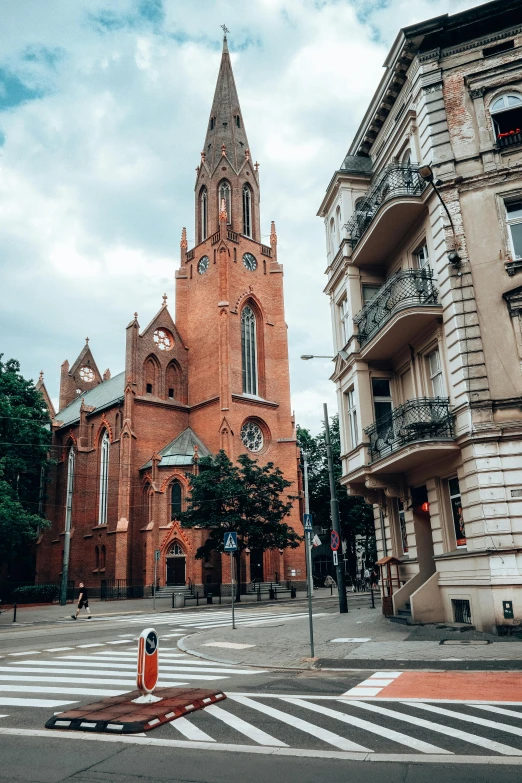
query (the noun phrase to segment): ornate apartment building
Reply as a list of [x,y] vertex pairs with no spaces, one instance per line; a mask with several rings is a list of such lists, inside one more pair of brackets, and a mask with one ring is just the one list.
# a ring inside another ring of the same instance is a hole
[[336,354],[334,375],[341,419],[343,482],[349,494],[364,496],[374,507],[379,556],[383,561],[384,612],[422,622],[450,621],[470,623],[485,631],[522,619],[522,6],[519,0],[499,0],[453,15],[444,15],[401,30],[385,62],[385,72],[339,170],[333,176],[319,211],[327,231],[327,272]]
[[[224,450],[233,462],[243,452],[265,464],[272,460],[292,484],[288,491],[296,497],[299,491],[297,441],[290,403],[287,332],[284,314],[283,269],[277,258],[277,237],[273,222],[269,246],[261,244],[258,164],[252,160],[225,37],[220,68],[195,185],[196,245],[190,250],[183,228],[180,264],[175,274],[176,320],[170,314],[165,294],[161,308],[143,330],[136,314],[127,327],[125,370],[112,378],[108,370],[102,375],[87,343],[72,366],[62,364],[59,409],[53,419],[53,453],[57,459],[51,478],[45,515],[53,522],[37,543],[37,582],[60,580],[66,529],[71,535],[69,578],[96,590],[106,583],[149,586],[153,583],[155,552],[160,551],[158,575],[159,585],[191,585],[208,590],[230,582],[229,556],[216,554],[207,560],[195,560],[195,552],[208,536],[204,529],[182,530],[178,518],[189,492],[189,475],[197,469],[197,458]],[[241,567],[241,581],[305,581],[303,546],[296,549],[247,552]],[[298,502],[287,522],[302,532]]]

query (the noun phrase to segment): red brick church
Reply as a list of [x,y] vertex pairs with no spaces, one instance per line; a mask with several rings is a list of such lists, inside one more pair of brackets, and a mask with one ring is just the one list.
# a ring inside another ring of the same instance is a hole
[[[175,274],[176,323],[168,308],[166,294],[158,312],[143,330],[136,313],[126,329],[125,370],[112,378],[108,370],[101,374],[88,342],[71,367],[66,360],[61,369],[59,410],[53,420],[53,454],[56,458],[47,497],[46,514],[53,524],[40,538],[37,548],[37,582],[58,582],[61,578],[65,531],[70,530],[69,578],[95,589],[119,579],[124,584],[151,586],[153,582],[155,550],[160,550],[158,585],[216,586],[230,581],[229,557],[216,554],[206,562],[193,557],[207,535],[205,529],[183,530],[177,520],[188,493],[188,475],[197,469],[197,459],[224,449],[232,461],[245,451],[262,462],[273,461],[292,483],[288,494],[298,495],[298,458],[295,429],[290,406],[287,330],[284,316],[283,269],[277,258],[277,237],[273,222],[269,246],[261,244],[258,164],[252,160],[225,37],[220,68],[195,187],[196,246],[189,250],[183,228],[180,265]],[[305,580],[303,547],[293,550],[247,552],[242,565],[242,581]],[[302,534],[298,501],[288,522]]]

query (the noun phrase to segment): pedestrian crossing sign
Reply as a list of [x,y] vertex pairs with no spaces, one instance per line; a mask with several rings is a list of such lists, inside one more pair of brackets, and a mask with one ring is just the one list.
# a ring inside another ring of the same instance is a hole
[[312,514],[306,513],[304,515],[303,521],[304,529],[306,532],[311,531],[313,530],[312,519]]
[[228,532],[224,534],[224,552],[230,552],[237,551],[237,532]]

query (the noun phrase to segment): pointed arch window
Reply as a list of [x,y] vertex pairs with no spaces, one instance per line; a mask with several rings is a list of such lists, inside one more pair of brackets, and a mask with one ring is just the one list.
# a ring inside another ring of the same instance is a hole
[[107,523],[108,495],[109,458],[109,454],[110,440],[108,431],[106,429],[101,441],[100,456],[100,474],[99,497],[99,511],[98,524],[102,525]]
[[206,187],[202,187],[200,194],[200,241],[204,241],[208,236],[208,192]]
[[219,186],[219,212],[221,209],[222,200],[224,199],[227,216],[227,223],[230,224],[231,222],[231,187],[229,181],[223,180]]
[[256,319],[254,311],[248,304],[242,309],[241,317],[242,368],[243,393],[255,395],[258,395],[257,358],[256,331]]
[[75,450],[71,447],[69,451],[67,466],[66,504],[65,523],[65,531],[70,531],[72,518],[72,508],[74,485],[75,461]]
[[252,238],[252,192],[248,184],[243,185],[243,234],[248,237]]
[[182,492],[180,482],[174,481],[171,486],[171,519],[173,520],[178,519],[182,509]]

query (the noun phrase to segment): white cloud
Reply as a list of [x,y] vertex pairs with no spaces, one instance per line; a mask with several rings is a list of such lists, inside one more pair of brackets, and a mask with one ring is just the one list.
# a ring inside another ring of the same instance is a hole
[[476,4],[457,0],[390,0],[384,3],[361,0],[260,0],[241,4],[240,22],[234,0],[163,0],[164,22],[159,3],[145,0],[47,1],[45,14],[40,13],[41,0],[27,0],[3,7],[0,68],[42,96],[0,112],[0,131],[6,142],[0,149],[0,237],[2,272],[1,350],[21,360],[23,373],[34,378],[44,368],[49,392],[57,397],[60,362],[77,358],[87,332],[98,364],[117,372],[123,368],[125,327],[136,309],[145,324],[159,307],[165,289],[172,300],[181,226],[186,225],[193,239],[193,184],[219,65],[220,24],[228,18],[235,74],[252,153],[261,162],[262,230],[266,237],[273,218],[278,230],[280,260],[284,263],[293,399],[297,422],[318,430],[324,401],[336,408],[329,362],[300,362],[300,353],[331,354],[330,306],[323,292],[325,259],[322,223],[314,216],[333,171],[339,164],[382,72],[382,62],[400,26]]

